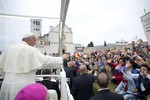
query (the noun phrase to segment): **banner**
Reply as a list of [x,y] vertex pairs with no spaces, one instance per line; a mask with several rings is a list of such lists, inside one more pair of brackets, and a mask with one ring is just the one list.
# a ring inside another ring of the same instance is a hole
[[150,12],[147,13],[141,17],[141,20],[144,31],[146,37],[149,45],[150,45]]

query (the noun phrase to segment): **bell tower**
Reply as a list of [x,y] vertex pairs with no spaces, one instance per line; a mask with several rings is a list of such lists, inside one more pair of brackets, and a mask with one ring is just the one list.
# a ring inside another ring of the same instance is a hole
[[31,24],[31,32],[34,33],[34,34],[37,38],[42,35],[41,34],[42,23],[42,19],[32,19],[30,20]]

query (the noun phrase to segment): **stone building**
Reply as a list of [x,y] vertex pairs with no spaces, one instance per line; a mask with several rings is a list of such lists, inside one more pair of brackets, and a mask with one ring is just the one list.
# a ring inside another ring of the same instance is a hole
[[[50,25],[50,29],[48,33],[38,37],[36,47],[44,54],[58,56],[59,54],[59,25],[55,26],[57,27],[51,26]],[[75,45],[73,43],[73,33],[71,28],[70,28],[66,25],[65,24],[64,31],[64,35],[62,36],[63,40],[62,52],[74,52],[75,50]]]

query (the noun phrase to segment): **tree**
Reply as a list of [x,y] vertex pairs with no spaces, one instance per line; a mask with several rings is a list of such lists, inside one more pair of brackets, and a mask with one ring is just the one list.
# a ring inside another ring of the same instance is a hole
[[92,41],[88,44],[87,48],[88,47],[94,47],[94,45]]
[[107,46],[106,41],[104,41],[104,46]]

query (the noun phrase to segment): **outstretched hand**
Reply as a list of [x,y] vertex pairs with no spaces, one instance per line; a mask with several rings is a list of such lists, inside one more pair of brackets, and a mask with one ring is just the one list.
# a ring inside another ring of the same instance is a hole
[[121,68],[121,64],[118,64],[115,68],[115,70],[119,70],[117,69]]
[[137,45],[138,45],[142,44],[142,40],[140,39],[138,40],[137,41]]
[[62,57],[63,59],[67,59],[68,57],[68,55],[67,54],[63,54]]

